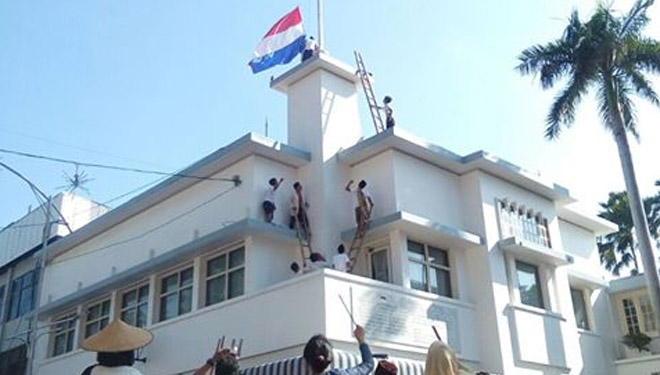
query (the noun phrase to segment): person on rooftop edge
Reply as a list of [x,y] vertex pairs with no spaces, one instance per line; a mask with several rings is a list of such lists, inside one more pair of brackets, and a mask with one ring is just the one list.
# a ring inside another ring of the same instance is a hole
[[362,359],[362,363],[354,367],[346,369],[335,368],[328,370],[328,368],[333,361],[333,349],[332,345],[324,335],[316,335],[310,338],[305,347],[303,355],[305,361],[311,370],[312,375],[320,375],[324,374],[331,375],[368,375],[374,368],[373,357],[369,346],[365,341],[365,334],[364,329],[357,324],[353,334],[359,344]]
[[135,350],[149,344],[153,339],[153,334],[149,331],[128,325],[119,319],[115,319],[106,327],[101,331],[93,335],[85,340],[82,345],[83,349],[88,351],[97,352],[97,364],[87,367],[82,373],[82,375],[142,375],[139,371],[133,367],[135,360]]

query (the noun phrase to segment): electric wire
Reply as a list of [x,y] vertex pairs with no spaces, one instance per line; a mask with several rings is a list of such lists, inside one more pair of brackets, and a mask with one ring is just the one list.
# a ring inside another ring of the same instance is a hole
[[121,240],[93,249],[80,253],[67,256],[64,253],[60,260],[53,260],[47,263],[53,265],[66,261],[72,260],[80,257],[85,256],[117,246],[126,244],[145,237],[146,236],[192,213],[218,199],[232,191],[238,188],[238,186],[232,186],[198,205],[182,213],[177,215],[161,224],[156,226],[137,235]]
[[24,152],[0,148],[0,153],[8,154],[30,158],[37,159],[46,160],[54,162],[69,164],[76,166],[83,166],[87,167],[122,171],[147,174],[152,174],[166,176],[186,178],[201,180],[221,181],[237,183],[240,181],[237,176],[230,178],[221,178],[197,176],[184,174],[159,171],[128,167],[95,163],[90,163],[67,159],[53,157]]

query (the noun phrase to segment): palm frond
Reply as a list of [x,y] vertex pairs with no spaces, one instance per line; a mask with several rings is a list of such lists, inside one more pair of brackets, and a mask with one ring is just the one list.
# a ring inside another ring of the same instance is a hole
[[650,38],[632,38],[625,41],[626,50],[625,57],[625,64],[654,74],[660,74],[660,42]]
[[599,114],[601,121],[605,127],[612,131],[616,129],[616,123],[613,114],[613,109],[618,108],[618,101],[616,97],[616,92],[613,86],[612,77],[611,79],[612,74],[607,72],[602,72],[599,81],[598,89],[596,95]]
[[539,45],[533,46],[523,51],[518,58],[520,63],[516,68],[521,74],[526,75],[540,73],[541,86],[545,89],[552,87],[557,79],[565,75],[571,69],[570,49],[560,41],[556,41],[545,45]]
[[618,36],[621,38],[631,34],[639,34],[644,27],[648,24],[649,20],[646,15],[646,11],[654,2],[654,0],[638,0],[630,10],[624,19]]
[[561,131],[563,126],[570,126],[574,122],[576,106],[580,103],[582,97],[588,90],[590,81],[588,76],[577,74],[573,74],[566,88],[555,98],[550,111],[546,119],[546,127],[545,136],[549,139],[554,139],[558,137]]
[[650,83],[642,73],[636,70],[632,69],[628,67],[624,67],[621,71],[623,77],[627,82],[635,91],[637,95],[647,100],[656,106],[660,106],[660,99]]

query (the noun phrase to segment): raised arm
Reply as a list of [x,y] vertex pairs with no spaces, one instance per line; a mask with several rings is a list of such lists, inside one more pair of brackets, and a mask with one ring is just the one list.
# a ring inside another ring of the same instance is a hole
[[204,365],[196,370],[192,375],[206,375],[210,373],[213,369],[214,365],[223,357],[230,354],[230,349],[224,348],[226,349],[221,349],[215,352],[212,358],[209,358]]
[[365,335],[364,330],[361,326],[357,325],[354,334],[359,344],[360,354],[361,352],[362,361],[359,365],[345,370],[346,375],[367,375],[373,371],[374,367],[373,358],[369,345],[365,341]]
[[275,190],[277,190],[281,184],[283,182],[284,178],[280,178],[279,180],[273,188]]
[[345,187],[345,190],[349,192],[351,192],[351,185],[353,184],[354,180],[350,180]]

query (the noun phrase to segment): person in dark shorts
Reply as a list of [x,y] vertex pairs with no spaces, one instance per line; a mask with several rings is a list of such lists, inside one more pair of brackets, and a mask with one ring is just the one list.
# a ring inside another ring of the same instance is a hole
[[283,181],[283,178],[280,178],[279,181],[275,178],[271,178],[265,192],[263,204],[262,204],[265,216],[265,222],[271,223],[274,217],[274,213],[276,209],[275,202],[275,192],[279,187]]
[[378,108],[384,111],[386,116],[386,127],[387,129],[391,128],[395,126],[395,121],[393,117],[393,110],[390,105],[391,101],[392,103],[392,99],[390,96],[386,96],[383,100],[384,105]]

